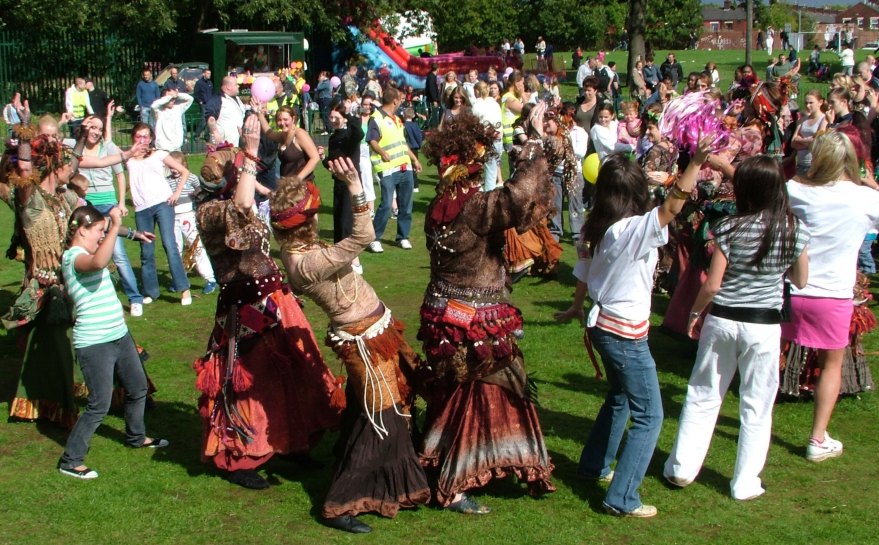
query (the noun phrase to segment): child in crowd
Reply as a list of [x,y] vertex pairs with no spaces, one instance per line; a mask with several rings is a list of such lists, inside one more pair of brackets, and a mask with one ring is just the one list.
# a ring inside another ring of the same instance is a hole
[[[404,132],[407,145],[415,155],[418,155],[420,149],[424,138],[423,131],[415,120],[416,115],[414,108],[409,107],[404,110]],[[417,172],[413,171],[414,185],[413,191],[416,193],[419,192],[419,184]]]
[[108,221],[93,205],[78,207],[71,215],[67,233],[67,248],[62,257],[62,270],[67,289],[74,306],[73,346],[89,393],[86,411],[80,416],[71,432],[58,465],[59,472],[67,476],[85,480],[98,478],[98,473],[84,465],[84,458],[89,449],[90,440],[110,408],[115,374],[125,391],[125,403],[126,443],[132,448],[160,448],[169,446],[168,440],[146,437],[143,417],[148,385],[142,364],[124,319],[122,307],[107,269],[121,224],[121,210],[117,208],[110,209]]
[[[172,191],[176,192],[179,184],[183,182],[184,186],[179,198],[174,206],[175,213],[174,232],[178,248],[181,252],[185,266],[190,269],[193,258],[199,275],[205,280],[204,294],[213,293],[218,287],[210,261],[203,247],[198,234],[192,197],[201,186],[198,177],[190,171],[188,179],[181,180],[181,173],[175,169],[169,168],[169,174],[167,181]],[[188,169],[188,163],[185,155],[177,150],[168,155]],[[185,238],[187,247],[184,253],[182,242]]]
[[590,133],[591,140],[594,148],[599,157],[602,161],[610,154],[614,152],[630,152],[634,150],[634,145],[627,143],[618,141],[618,123],[615,119],[615,112],[612,104],[607,101],[598,106],[597,117],[598,123],[592,126]]
[[641,121],[638,114],[638,107],[635,102],[627,101],[621,104],[620,109],[624,117],[622,121],[618,124],[617,139],[619,143],[636,146],[641,135]]

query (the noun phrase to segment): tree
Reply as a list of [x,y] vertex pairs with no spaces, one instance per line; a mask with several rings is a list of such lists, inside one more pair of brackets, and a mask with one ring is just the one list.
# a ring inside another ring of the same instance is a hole
[[646,34],[647,40],[652,48],[679,48],[687,45],[692,33],[699,33],[702,26],[701,5],[700,0],[658,0],[648,4],[646,8]]
[[633,84],[632,77],[637,61],[642,60],[646,58],[645,30],[646,24],[646,8],[647,0],[630,0],[627,24],[630,42],[629,43],[629,53],[627,65],[627,70],[628,78],[627,85],[631,88]]

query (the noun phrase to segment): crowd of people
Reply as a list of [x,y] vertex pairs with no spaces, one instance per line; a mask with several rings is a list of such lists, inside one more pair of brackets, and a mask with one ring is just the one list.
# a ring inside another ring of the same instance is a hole
[[[873,388],[860,338],[875,322],[864,304],[866,279],[857,269],[875,273],[871,249],[879,224],[879,194],[873,174],[879,143],[874,137],[879,84],[868,58],[854,76],[838,75],[826,97],[816,89],[804,95],[802,115],[795,103],[798,61],[785,55],[762,81],[751,65],[741,66],[728,90],[721,91],[715,64],[687,76],[672,52],[658,68],[650,57],[639,63],[634,87],[624,101],[614,64],[600,54],[584,60],[577,72],[578,100],[565,102],[553,75],[469,71],[462,80],[432,64],[423,97],[427,107],[419,124],[413,90],[379,83],[375,73],[358,82],[356,65],[341,78],[322,72],[314,89],[329,143],[319,147],[304,126],[299,71],[277,78],[274,99],[242,101],[237,78],[226,76],[216,96],[204,84],[193,99],[173,82],[158,94],[148,70],[137,90],[151,106],[132,130],[133,147],[123,151],[111,141],[112,104],[99,117],[75,83],[69,93],[73,139],[64,141],[51,115],[32,122],[21,99],[13,103],[17,122],[2,161],[0,195],[16,212],[12,249],[26,266],[21,293],[3,324],[23,331],[28,346],[10,416],[25,420],[48,419],[73,429],[57,468],[67,476],[91,480],[99,474],[84,464],[89,441],[114,398],[114,373],[124,393],[127,444],[162,449],[169,441],[146,436],[142,415],[152,386],[140,362],[107,267],[115,262],[132,318],[160,296],[153,244],[157,224],[181,305],[192,304],[187,264],[197,266],[207,293],[218,291],[215,318],[205,351],[194,364],[203,430],[201,456],[234,484],[257,490],[270,486],[259,470],[276,454],[315,468],[309,453],[324,430],[338,429],[337,462],[320,517],[325,525],[353,533],[372,531],[359,514],[393,517],[400,510],[432,502],[444,509],[478,516],[491,510],[468,493],[498,478],[514,475],[527,493],[538,497],[556,490],[532,384],[519,343],[526,318],[514,305],[511,286],[526,274],[551,275],[569,239],[578,252],[573,303],[555,318],[584,321],[589,354],[600,354],[609,390],[583,448],[578,473],[608,485],[603,507],[612,515],[645,518],[658,514],[639,494],[663,421],[661,391],[648,340],[652,293],[671,294],[663,326],[700,342],[676,436],[662,475],[677,488],[694,483],[704,462],[720,405],[737,371],[741,376],[741,430],[730,496],[747,501],[766,493],[760,478],[769,451],[775,395],[812,392],[816,404],[805,456],[814,463],[841,455],[844,446],[827,432],[838,395]],[[383,253],[382,239],[392,216],[396,218],[395,243],[403,250],[411,250],[412,206],[421,156],[437,169],[439,181],[423,222],[431,272],[420,309],[421,356],[404,340],[404,327],[370,285],[358,257],[364,251]],[[190,171],[181,148],[181,114],[196,100],[203,105],[212,147],[198,175]],[[311,298],[331,319],[325,342],[344,364],[347,378],[331,374],[297,298]],[[317,226],[322,196],[313,180],[321,163],[332,174],[333,245],[319,241]],[[88,408],[78,419],[73,384],[74,353],[88,390]],[[141,242],[141,289],[126,255],[125,238]],[[411,420],[416,396],[426,402],[426,420],[418,435]],[[137,230],[121,227],[130,188]],[[281,268],[269,254],[272,236],[281,249]]]

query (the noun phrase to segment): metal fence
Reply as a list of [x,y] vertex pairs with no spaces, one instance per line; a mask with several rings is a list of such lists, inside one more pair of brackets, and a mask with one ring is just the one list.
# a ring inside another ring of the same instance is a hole
[[64,92],[77,76],[91,77],[97,87],[116,99],[118,105],[128,106],[133,100],[136,84],[146,63],[154,64],[172,58],[176,47],[175,40],[136,41],[123,36],[88,31],[48,36],[37,36],[15,31],[1,31],[0,36],[0,97],[4,105],[17,89],[28,101],[33,112],[60,112],[64,110]]

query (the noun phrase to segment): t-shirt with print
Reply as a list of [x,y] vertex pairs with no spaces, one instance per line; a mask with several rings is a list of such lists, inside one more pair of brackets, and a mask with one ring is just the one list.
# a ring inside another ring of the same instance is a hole
[[[729,261],[719,291],[714,298],[714,302],[723,306],[757,308],[780,309],[782,305],[782,289],[783,275],[802,253],[811,238],[808,229],[800,220],[796,219],[796,231],[793,256],[784,259],[782,252],[782,237],[777,237],[758,267],[750,264],[760,247],[765,223],[761,217],[736,218],[732,217],[724,218],[714,229],[716,246]],[[733,224],[739,222],[740,228],[732,229]]]
[[122,306],[117,295],[108,270],[104,268],[91,272],[77,272],[74,265],[77,256],[88,253],[83,247],[73,246],[64,252],[62,259],[62,270],[68,292],[74,304],[73,348],[81,348],[114,341],[123,337],[128,331],[124,318]]

